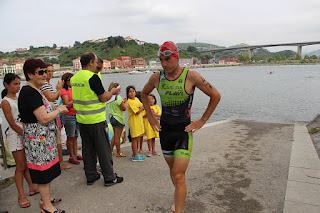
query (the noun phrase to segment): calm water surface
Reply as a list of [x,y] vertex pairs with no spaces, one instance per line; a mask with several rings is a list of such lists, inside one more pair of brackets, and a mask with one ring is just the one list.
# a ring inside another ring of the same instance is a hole
[[[296,121],[311,121],[319,112],[320,100],[319,96],[320,74],[320,65],[288,65],[284,66],[252,66],[230,67],[210,68],[196,69],[205,79],[218,89],[221,94],[221,100],[217,108],[211,117],[208,122],[213,122],[228,119],[238,119],[282,123],[293,123]],[[138,75],[120,74],[106,74],[102,75],[103,84],[106,90],[112,81],[122,84],[122,90],[120,94],[123,98],[126,96],[125,91],[126,86],[133,85],[136,87],[137,91],[142,89],[152,73],[147,73]],[[197,89],[195,95],[192,110],[192,120],[199,119],[206,108],[209,98]],[[55,86],[59,79],[55,78],[50,81]],[[158,100],[158,105],[161,105],[156,90],[153,91]],[[4,121],[2,127],[8,126]],[[1,113],[2,120],[4,118],[2,111]],[[267,74],[271,71],[274,74]],[[2,82],[0,89],[3,89]]]

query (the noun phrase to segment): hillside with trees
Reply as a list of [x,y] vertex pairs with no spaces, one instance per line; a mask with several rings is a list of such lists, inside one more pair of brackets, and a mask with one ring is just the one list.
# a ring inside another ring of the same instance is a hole
[[[144,43],[143,45],[139,45],[135,40],[126,41],[123,37],[119,36],[114,37],[110,36],[106,41],[98,42],[86,41],[82,43],[76,40],[72,48],[70,47],[57,48],[57,44],[53,44],[52,47],[47,46],[39,47],[30,46],[27,51],[18,52],[16,51],[4,53],[0,51],[0,61],[12,62],[18,59],[36,58],[40,57],[44,59],[44,61],[48,63],[59,64],[62,66],[72,66],[72,60],[79,57],[83,53],[87,51],[92,51],[104,59],[111,60],[118,58],[121,56],[129,56],[132,58],[143,58],[146,60],[153,58],[157,58],[156,54],[159,48],[159,45],[154,43]],[[267,49],[262,48],[254,50],[254,56],[251,60],[248,55],[248,49],[220,52],[215,55],[216,59],[223,57],[238,57],[242,61],[264,61],[283,60],[297,57],[296,56],[296,52],[289,50],[281,51],[276,53],[268,51]],[[190,58],[194,57],[211,59],[212,55],[208,53],[201,53],[202,50],[207,50],[221,48],[226,48],[217,45],[205,43],[176,43],[180,50],[180,58]],[[58,58],[48,58],[47,54],[54,54],[58,56]],[[247,44],[240,44],[236,46],[243,46]]]

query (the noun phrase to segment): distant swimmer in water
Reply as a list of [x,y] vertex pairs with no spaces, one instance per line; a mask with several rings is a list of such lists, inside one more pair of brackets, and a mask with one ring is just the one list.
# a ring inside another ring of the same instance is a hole
[[273,72],[271,70],[269,74],[273,74]]

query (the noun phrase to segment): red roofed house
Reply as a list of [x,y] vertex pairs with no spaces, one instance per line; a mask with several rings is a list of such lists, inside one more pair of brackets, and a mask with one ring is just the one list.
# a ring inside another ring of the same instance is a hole
[[221,59],[220,57],[219,64],[237,64],[239,60],[238,59],[237,57],[222,57]]
[[103,70],[107,70],[111,69],[111,61],[107,60],[103,60]]
[[128,56],[122,56],[120,57],[119,58],[119,59],[122,63],[122,67],[125,68],[130,68],[131,66],[131,58]]
[[82,67],[80,61],[80,57],[79,57],[73,60],[73,68],[74,70],[78,70],[82,69]]
[[145,59],[141,58],[135,58],[133,59],[132,60],[132,65],[134,68],[141,67],[145,67],[146,65]]
[[111,69],[116,69],[117,67],[117,69],[122,67],[122,62],[120,60],[116,59],[115,59],[110,62],[111,64]]
[[17,74],[23,73],[23,66],[25,62],[27,59],[18,59],[14,61],[14,63],[16,66],[16,70]]

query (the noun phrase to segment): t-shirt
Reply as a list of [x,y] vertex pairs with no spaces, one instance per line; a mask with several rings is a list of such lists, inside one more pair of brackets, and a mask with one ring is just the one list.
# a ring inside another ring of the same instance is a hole
[[89,79],[89,83],[90,87],[97,95],[98,96],[104,93],[105,91],[103,86],[101,80],[97,74],[95,74]]
[[[69,101],[72,100],[72,90],[70,88],[67,90],[64,88],[63,88],[60,93],[61,98],[61,100],[63,95],[67,95]],[[65,115],[76,115],[75,109],[74,109],[73,105],[69,108],[67,109],[69,110],[67,114],[66,112]]]
[[[41,86],[40,90],[43,92],[49,90],[53,96],[54,92],[55,94],[53,87],[50,83],[46,82],[45,85]],[[53,102],[56,106],[58,104],[57,101],[58,100],[54,100]]]
[[120,106],[123,101],[122,97],[119,95],[117,95],[116,98],[116,100],[107,104],[108,110],[110,115],[109,117],[113,116],[118,122],[124,125],[125,125],[125,118],[124,111],[121,110]]
[[36,117],[33,113],[34,110],[44,105],[42,98],[43,98],[38,91],[31,87],[27,85],[23,86],[19,94],[18,101],[18,108],[20,113],[21,121],[24,123],[37,123],[38,121]]

